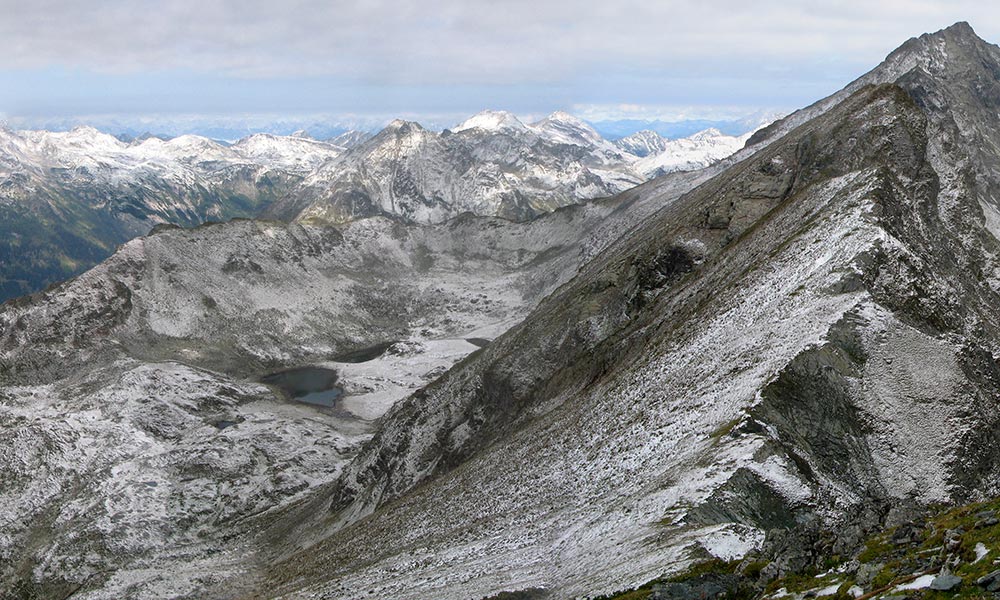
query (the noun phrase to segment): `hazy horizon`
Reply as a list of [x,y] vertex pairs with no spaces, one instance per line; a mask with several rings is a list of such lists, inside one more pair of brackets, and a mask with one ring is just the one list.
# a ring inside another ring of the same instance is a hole
[[875,5],[853,1],[817,7],[805,2],[626,2],[608,6],[597,3],[503,1],[483,7],[459,1],[354,3],[305,0],[290,3],[174,0],[162,3],[106,1],[80,5],[62,0],[33,3],[3,2],[5,17],[0,25],[0,118],[17,127],[73,121],[179,123],[185,120],[272,116],[274,121],[305,121],[310,115],[324,115],[326,122],[382,123],[398,116],[443,128],[487,107],[537,117],[561,109],[592,122],[632,119],[669,122],[737,120],[762,111],[787,112],[830,94],[872,67],[906,39],[968,19],[987,40],[995,37],[1000,9],[972,3],[885,2]]
[[[377,132],[396,118],[417,122],[426,128],[438,131],[453,127],[473,114],[415,115],[409,114],[370,116],[348,115],[293,115],[271,114],[225,115],[75,115],[57,117],[17,117],[0,121],[1,125],[17,130],[69,131],[77,127],[88,126],[113,135],[133,136],[154,135],[172,137],[188,134],[195,134],[226,141],[234,141],[244,136],[259,133],[286,135],[303,132],[317,139],[327,139],[348,131]],[[665,115],[661,118],[609,119],[588,118],[586,112],[577,110],[571,114],[589,123],[603,136],[609,139],[617,139],[643,129],[649,129],[669,138],[685,137],[709,128],[719,129],[725,135],[741,135],[783,115],[783,111],[763,109],[743,114],[719,112],[706,114],[700,118],[686,118],[685,114]],[[518,114],[518,118],[527,124],[546,118],[547,114]]]

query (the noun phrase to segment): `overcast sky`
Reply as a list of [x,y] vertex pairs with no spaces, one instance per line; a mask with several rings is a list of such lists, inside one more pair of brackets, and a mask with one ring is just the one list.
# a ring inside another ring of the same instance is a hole
[[967,19],[987,41],[1000,38],[1000,10],[988,2],[883,0],[807,2],[759,0],[583,0],[567,1],[521,0],[322,1],[308,0],[164,0],[154,1],[0,0],[0,113],[12,118],[108,114],[305,114],[443,116],[470,113],[489,107],[535,116],[561,108],[591,118],[724,118],[760,109],[793,109],[834,91],[872,67],[907,38]]

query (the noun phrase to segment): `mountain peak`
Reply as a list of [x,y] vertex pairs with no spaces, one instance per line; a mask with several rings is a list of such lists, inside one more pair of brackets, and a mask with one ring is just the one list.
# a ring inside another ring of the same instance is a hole
[[402,119],[394,119],[385,127],[384,131],[404,133],[403,134],[419,131],[423,131],[423,127],[419,123]]
[[506,131],[526,131],[527,127],[512,113],[505,111],[484,110],[474,115],[452,129],[453,133],[477,128],[482,130],[495,132]]
[[938,66],[942,66],[963,56],[963,53],[948,52],[950,48],[963,49],[994,47],[979,37],[968,22],[962,21],[941,30],[910,39],[889,55],[886,62],[891,62],[894,58],[898,60],[902,57],[908,57],[921,63],[931,62]]
[[937,33],[945,33],[953,35],[968,36],[979,38],[972,26],[966,21],[959,21]]
[[71,133],[80,134],[98,135],[102,133],[99,130],[92,126],[88,125],[77,125],[70,130]]
[[698,132],[690,136],[689,135],[689,139],[696,140],[702,140],[719,137],[723,135],[719,129],[712,127],[713,128],[708,128]]
[[622,138],[614,142],[617,147],[640,158],[663,152],[667,147],[668,140],[655,131],[647,129],[638,131],[628,136]]
[[1000,93],[996,73],[1000,73],[1000,48],[980,38],[968,22],[961,21],[944,29],[911,38],[889,54],[883,62],[839,91],[758,131],[746,143],[752,147],[767,140],[774,140],[801,124],[831,109],[849,96],[867,85],[893,84],[900,85],[920,102],[925,100],[938,112],[942,109],[941,98],[934,99],[924,98],[928,86],[952,96],[959,94],[966,96],[966,101],[981,102],[1000,108]]
[[540,121],[539,124],[548,122],[553,123],[561,123],[578,127],[589,128],[591,127],[584,121],[578,117],[563,111],[555,111]]
[[610,146],[593,127],[581,119],[566,112],[556,111],[539,121],[532,124],[531,128],[549,140],[559,143],[597,147],[598,146]]

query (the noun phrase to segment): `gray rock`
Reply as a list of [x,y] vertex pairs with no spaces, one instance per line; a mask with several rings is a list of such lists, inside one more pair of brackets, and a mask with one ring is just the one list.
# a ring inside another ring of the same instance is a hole
[[961,546],[964,530],[960,529],[953,529],[945,531],[944,540],[944,545],[947,550],[952,551],[956,550]]
[[653,587],[653,593],[649,596],[649,600],[708,600],[724,596],[736,589],[738,584],[738,579],[731,575],[707,575],[692,581],[658,584]]
[[864,587],[868,586],[879,572],[884,567],[884,563],[863,563],[858,568],[855,577],[855,583]]
[[979,511],[975,516],[977,520],[974,525],[974,528],[978,529],[990,527],[997,525],[1000,521],[995,511],[991,510]]
[[946,572],[934,578],[929,587],[930,589],[940,591],[950,591],[956,589],[962,584],[963,580],[959,577],[948,572]]
[[1000,587],[1000,570],[996,570],[978,579],[975,583],[979,586],[987,589],[987,591],[997,591]]

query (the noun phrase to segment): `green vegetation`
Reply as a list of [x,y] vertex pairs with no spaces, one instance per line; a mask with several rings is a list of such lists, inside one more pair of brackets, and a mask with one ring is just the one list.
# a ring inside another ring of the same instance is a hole
[[743,421],[743,417],[741,416],[728,421],[730,422],[725,423],[712,432],[710,436],[715,442],[728,435]]
[[[602,597],[597,600],[645,600],[653,595],[655,585],[671,583],[688,583],[694,586],[704,581],[727,575],[732,583],[726,594],[716,597],[728,600],[744,600],[773,597],[779,593],[844,600],[876,598],[891,595],[904,595],[913,600],[978,599],[995,598],[994,594],[976,583],[978,579],[1000,569],[1000,499],[957,507],[932,509],[923,517],[901,525],[883,530],[871,536],[854,558],[835,555],[822,557],[814,564],[795,572],[773,577],[777,569],[768,569],[769,560],[759,559],[728,562],[716,559],[694,565],[680,574],[651,581],[638,588]],[[925,589],[893,591],[897,586],[910,582],[923,574],[938,574],[944,566],[963,580],[960,586],[948,592]]]
[[627,590],[598,598],[594,600],[644,600],[652,594],[653,587],[658,584],[691,582],[707,576],[716,575],[733,575],[741,563],[737,561],[725,561],[718,559],[714,559],[696,564],[679,574],[654,580],[645,584],[639,588],[632,590]]

